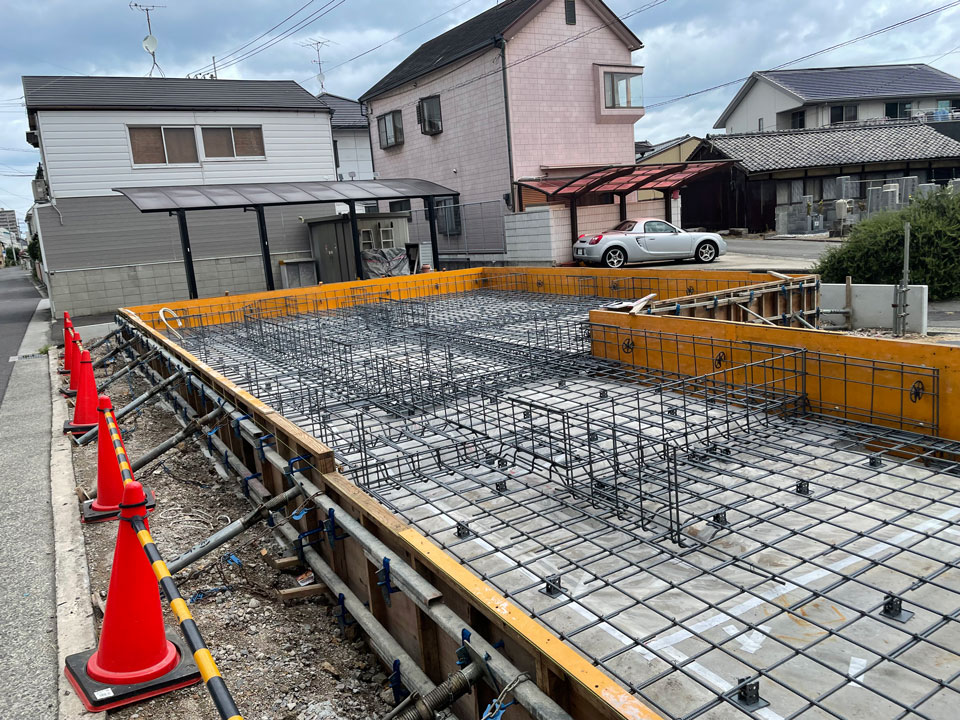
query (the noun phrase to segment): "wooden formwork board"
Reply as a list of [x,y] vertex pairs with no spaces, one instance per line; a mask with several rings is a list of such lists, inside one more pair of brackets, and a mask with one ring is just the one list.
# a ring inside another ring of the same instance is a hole
[[[724,351],[724,362],[744,360],[754,347],[778,348],[785,352],[802,349],[806,354],[806,394],[814,410],[826,414],[960,440],[960,414],[953,409],[952,401],[960,392],[960,347],[838,334],[826,331],[771,326],[698,318],[649,315],[634,316],[599,310],[590,312],[590,321],[596,325],[592,338],[593,354],[629,364],[638,363],[689,377],[715,370],[718,354]],[[671,345],[666,353],[658,344],[665,342]]]
[[[503,653],[522,671],[528,672],[537,685],[575,718],[664,720],[517,606],[472,573],[425,536],[396,517],[336,470],[332,451],[251,394],[237,386],[160,333],[140,316],[144,308],[120,310],[121,315],[133,326],[193,370],[197,377],[236,407],[263,432],[271,434],[275,449],[285,458],[308,457],[309,461],[297,465],[309,480],[441,591],[445,603],[492,644],[503,642]],[[438,628],[430,617],[398,592],[388,607],[384,602],[374,574],[378,568],[368,561],[359,545],[347,538],[330,547],[326,541],[313,547],[358,597],[367,602],[372,612],[435,683],[441,683],[456,666],[456,650],[460,643]],[[218,436],[248,467],[260,473],[263,486],[274,495],[284,492],[286,479],[228,424],[218,428]],[[477,692],[459,700],[455,707],[460,716],[478,718],[494,695],[483,686]],[[189,390],[186,397],[200,415],[211,409],[216,399]],[[291,522],[301,533],[318,527],[323,519],[315,511]],[[164,376],[170,372],[163,360],[155,360],[152,367]],[[518,720],[530,717],[521,706],[511,711]],[[194,310],[188,303],[181,303],[180,310]],[[287,509],[288,513],[299,504],[293,501]]]

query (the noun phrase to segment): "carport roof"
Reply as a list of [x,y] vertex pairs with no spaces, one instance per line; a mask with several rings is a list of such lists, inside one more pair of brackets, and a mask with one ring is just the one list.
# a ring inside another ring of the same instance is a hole
[[540,191],[550,197],[570,200],[590,192],[623,194],[643,189],[651,189],[669,191],[680,187],[692,179],[699,176],[733,164],[733,161],[699,161],[693,162],[617,166],[597,169],[573,179],[538,180],[534,181],[518,181],[517,185]]
[[112,188],[128,198],[142,212],[163,212],[183,210],[217,209],[321,203],[436,197],[459,195],[456,191],[426,180],[414,179],[390,179],[382,180],[334,181],[246,184],[198,185]]

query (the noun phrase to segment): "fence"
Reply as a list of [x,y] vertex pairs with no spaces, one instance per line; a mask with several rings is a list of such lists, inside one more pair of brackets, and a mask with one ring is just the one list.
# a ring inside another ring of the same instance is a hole
[[[436,211],[438,248],[441,256],[460,256],[468,259],[475,254],[503,254],[506,248],[503,218],[508,212],[504,202],[498,200],[492,201],[451,205],[437,204]],[[411,211],[409,234],[411,242],[429,246],[430,242],[429,222],[425,208]]]

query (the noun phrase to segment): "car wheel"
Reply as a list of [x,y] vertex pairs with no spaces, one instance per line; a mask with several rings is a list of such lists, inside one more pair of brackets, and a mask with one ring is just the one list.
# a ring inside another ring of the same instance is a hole
[[617,269],[623,267],[626,262],[626,253],[621,247],[612,247],[605,251],[602,257],[602,264],[609,268]]
[[711,263],[718,257],[718,249],[715,243],[711,241],[704,241],[697,246],[695,253],[696,260],[703,263]]

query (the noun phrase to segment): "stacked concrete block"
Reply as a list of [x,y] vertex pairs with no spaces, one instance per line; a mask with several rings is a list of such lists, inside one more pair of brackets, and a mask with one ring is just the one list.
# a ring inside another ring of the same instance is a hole
[[923,184],[918,184],[915,197],[922,198],[936,193],[938,189],[938,185],[935,183],[921,183]]
[[899,201],[902,205],[908,204],[915,195],[919,182],[918,177],[914,176],[906,176],[898,180],[899,190],[900,188]]

